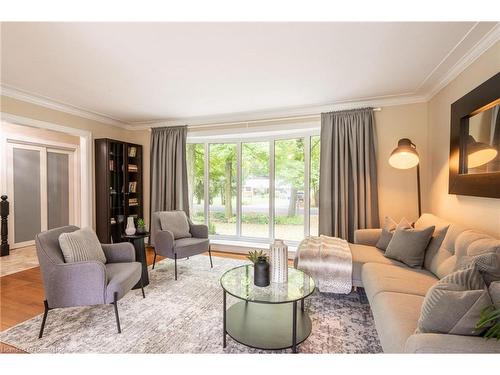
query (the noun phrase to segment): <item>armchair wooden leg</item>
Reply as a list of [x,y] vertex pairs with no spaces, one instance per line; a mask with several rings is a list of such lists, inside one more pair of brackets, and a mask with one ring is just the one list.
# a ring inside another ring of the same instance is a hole
[[145,297],[144,287],[143,284],[143,279],[141,275],[140,281],[141,289],[143,297],[144,299]]
[[43,317],[39,334],[39,339],[42,338],[47,317],[49,309],[47,300],[44,300],[44,313]]
[[121,333],[120,320],[119,321],[118,306],[118,293],[116,292],[114,292],[114,300],[112,304],[114,305],[114,309],[115,313],[117,327],[118,333]]
[[154,256],[152,269],[156,268],[155,267],[156,257],[157,255],[155,250],[154,252]]
[[175,252],[174,257],[174,268],[175,276],[175,280],[177,280],[177,255]]
[[211,268],[213,268],[213,265],[211,252],[210,245],[208,249],[208,250],[210,262]]

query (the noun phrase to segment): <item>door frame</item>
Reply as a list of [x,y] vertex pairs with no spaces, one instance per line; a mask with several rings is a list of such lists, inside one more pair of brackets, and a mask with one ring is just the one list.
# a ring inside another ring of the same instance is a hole
[[[7,141],[14,138],[23,138],[24,142],[31,142],[40,143],[40,141],[33,138],[7,135],[2,129],[3,122],[49,130],[57,131],[79,137],[80,141],[74,162],[79,180],[77,187],[80,193],[80,197],[79,202],[80,206],[78,218],[80,227],[92,227],[93,217],[93,171],[92,167],[93,159],[93,150],[92,133],[89,131],[56,124],[15,115],[3,112],[0,112],[0,188],[1,194],[5,194],[7,190],[7,171],[5,167],[7,164]],[[68,144],[46,141],[42,141],[48,147],[65,148]],[[70,145],[72,148],[76,145]]]

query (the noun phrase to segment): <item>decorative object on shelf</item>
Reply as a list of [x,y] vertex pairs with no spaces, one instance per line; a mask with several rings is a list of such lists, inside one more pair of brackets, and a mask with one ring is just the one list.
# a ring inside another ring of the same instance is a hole
[[136,157],[137,148],[135,147],[129,147],[128,156],[131,157]]
[[133,216],[129,216],[127,219],[127,226],[125,230],[125,233],[128,235],[132,235],[136,233],[136,230],[134,222],[134,218]]
[[449,174],[449,193],[453,194],[496,198],[500,198],[500,142],[500,73],[498,73],[456,101],[451,106],[450,139]]
[[5,256],[9,255],[8,232],[8,225],[9,205],[8,198],[6,195],[2,195],[0,205],[1,227],[1,239],[0,252],[0,256]]
[[260,256],[254,264],[254,285],[261,287],[265,287],[269,286],[270,282],[269,268],[269,264],[267,260],[267,256]]
[[143,219],[142,218],[138,218],[140,219],[137,219],[137,226],[136,233],[138,234],[142,234],[146,233],[145,223]]
[[133,182],[129,182],[129,193],[136,193],[137,191],[137,182],[135,181],[131,181]]
[[138,166],[134,164],[129,164],[128,167],[128,171],[131,172],[137,172],[138,170]]
[[283,240],[275,239],[270,248],[270,257],[271,279],[272,283],[286,283],[288,280],[288,247]]
[[417,187],[418,195],[418,217],[422,216],[421,215],[421,197],[420,180],[419,157],[415,144],[411,142],[411,140],[407,138],[403,138],[398,141],[398,146],[392,152],[389,158],[389,164],[393,167],[397,169],[408,169],[412,168],[416,166]]

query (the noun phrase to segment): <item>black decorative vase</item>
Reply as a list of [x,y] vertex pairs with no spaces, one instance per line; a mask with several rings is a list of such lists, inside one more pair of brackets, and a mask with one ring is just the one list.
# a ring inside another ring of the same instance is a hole
[[254,284],[257,286],[261,287],[265,287],[269,285],[270,283],[270,273],[269,264],[266,257],[259,257],[254,265]]
[[142,234],[146,233],[146,228],[144,227],[137,227],[136,230],[136,234]]

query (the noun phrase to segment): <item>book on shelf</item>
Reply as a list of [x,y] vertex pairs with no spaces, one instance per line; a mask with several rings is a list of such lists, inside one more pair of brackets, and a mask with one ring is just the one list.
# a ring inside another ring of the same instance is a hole
[[129,206],[137,206],[139,205],[138,200],[138,198],[129,198],[128,203],[129,201]]
[[136,157],[137,149],[136,147],[129,147],[128,154],[129,157]]
[[128,171],[131,172],[137,172],[138,170],[138,166],[134,164],[129,164],[128,167]]
[[114,171],[114,160],[109,160],[109,169],[110,171]]

